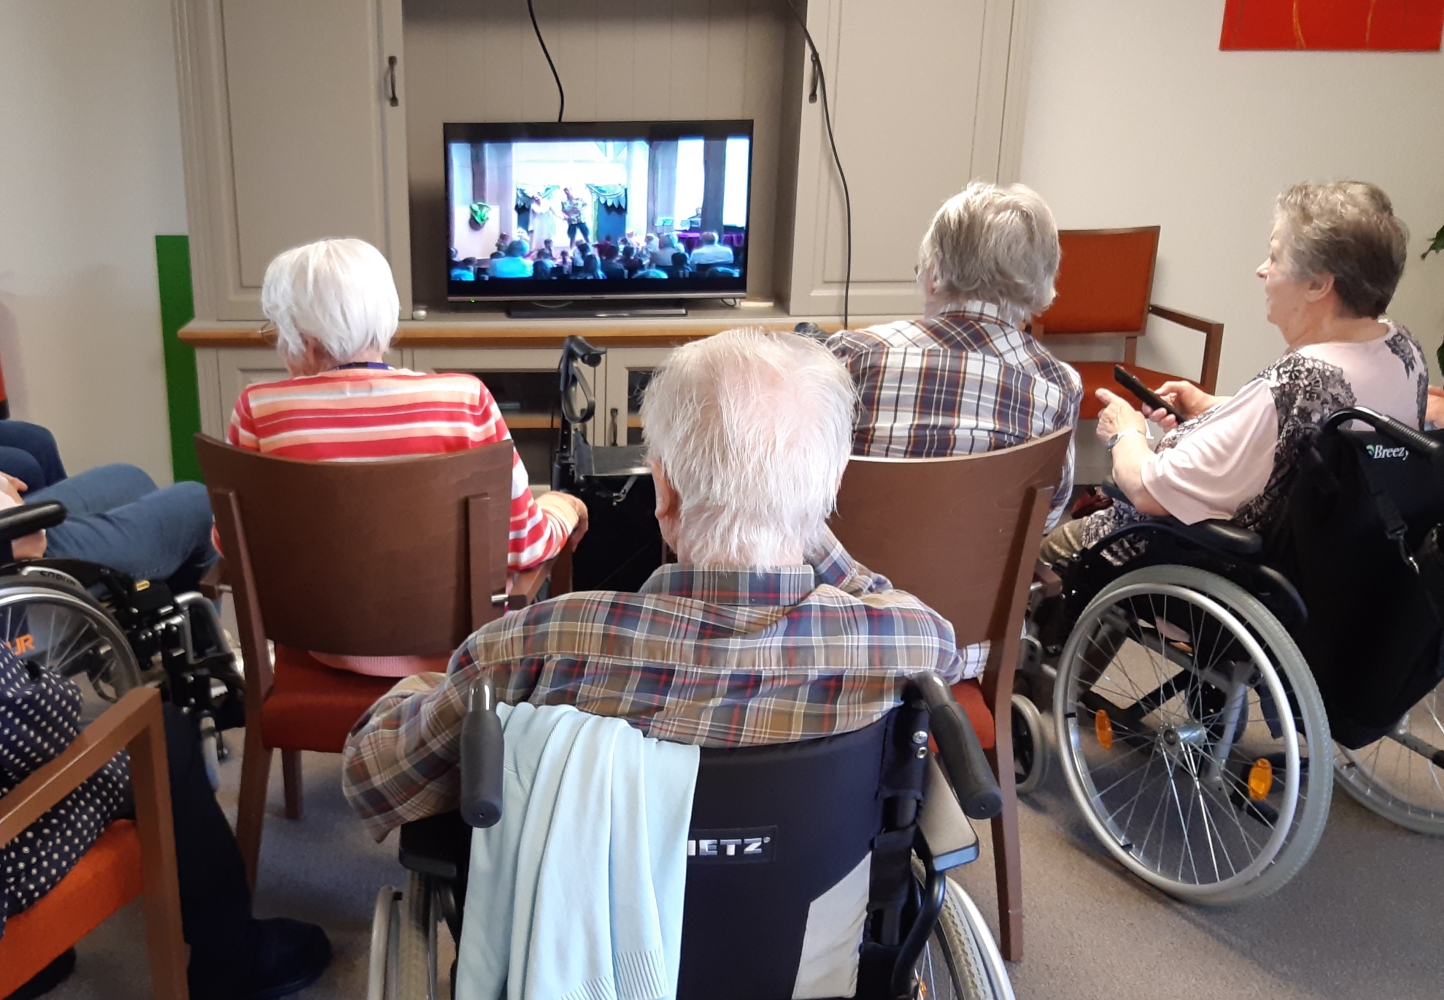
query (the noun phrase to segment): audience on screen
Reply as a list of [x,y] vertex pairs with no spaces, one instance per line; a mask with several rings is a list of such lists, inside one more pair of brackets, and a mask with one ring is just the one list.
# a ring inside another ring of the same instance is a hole
[[[538,280],[566,279],[603,280],[625,280],[635,278],[739,277],[743,272],[737,253],[716,232],[688,233],[647,233],[639,239],[632,230],[621,236],[604,235],[595,243],[581,235],[559,247],[549,238],[534,242],[529,231],[522,229],[515,236],[502,232],[496,250],[484,262],[472,257],[458,259],[458,251],[453,247],[449,267],[451,281],[528,278]],[[688,244],[697,245],[689,254]]]
[[531,249],[523,240],[514,240],[507,245],[505,256],[492,259],[489,270],[492,278],[527,278],[532,277],[534,263],[526,258]]
[[729,265],[733,263],[734,257],[732,248],[719,242],[718,233],[709,231],[702,233],[701,244],[691,255],[691,262],[694,267],[722,264]]

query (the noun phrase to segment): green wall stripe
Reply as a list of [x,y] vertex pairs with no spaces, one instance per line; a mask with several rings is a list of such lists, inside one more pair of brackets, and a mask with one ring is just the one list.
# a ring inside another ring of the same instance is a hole
[[201,429],[196,363],[193,348],[179,339],[178,331],[195,316],[187,235],[157,235],[155,239],[163,347],[173,472],[175,480],[203,480],[192,437]]

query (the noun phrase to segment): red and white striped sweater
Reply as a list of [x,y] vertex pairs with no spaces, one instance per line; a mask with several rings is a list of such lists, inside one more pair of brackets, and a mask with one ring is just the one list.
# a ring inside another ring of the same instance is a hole
[[[371,461],[454,452],[510,439],[510,433],[489,390],[475,377],[463,373],[428,374],[389,368],[347,368],[245,387],[236,403],[226,437],[232,445],[281,457],[322,461]],[[508,564],[513,571],[530,568],[558,554],[572,527],[561,514],[541,508],[532,497],[525,466],[514,452]]]

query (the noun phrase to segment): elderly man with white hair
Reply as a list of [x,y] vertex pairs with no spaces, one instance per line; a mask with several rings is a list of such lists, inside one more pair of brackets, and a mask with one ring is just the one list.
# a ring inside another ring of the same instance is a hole
[[458,736],[471,686],[488,676],[506,703],[573,704],[583,711],[621,717],[651,737],[711,747],[785,742],[865,727],[895,707],[906,677],[928,669],[956,681],[960,669],[951,626],[921,602],[853,562],[825,527],[851,447],[855,393],[845,367],[818,344],[791,334],[736,329],[680,348],[655,372],[640,411],[656,488],[656,509],[663,535],[680,561],[659,568],[638,593],[582,592],[543,602],[481,628],[453,657],[446,673],[406,678],[376,703],[353,731],[345,749],[343,787],[352,805],[378,839],[394,826],[456,807]]
[[[921,242],[917,274],[924,301],[924,317],[838,333],[825,340],[828,348],[846,363],[859,388],[861,402],[854,443],[854,454],[901,458],[932,458],[1006,448],[1077,424],[1083,384],[1076,371],[1055,357],[1023,328],[1052,303],[1061,253],[1055,223],[1042,197],[1022,184],[1003,187],[975,181],[940,207]],[[1059,522],[1071,498],[1074,454],[1071,444],[1048,521],[1050,529]],[[827,336],[813,326],[810,335]]]

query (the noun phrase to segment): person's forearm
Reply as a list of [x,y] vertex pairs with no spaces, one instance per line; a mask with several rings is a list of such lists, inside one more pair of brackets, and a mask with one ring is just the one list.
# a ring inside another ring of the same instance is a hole
[[1112,470],[1115,483],[1139,512],[1152,516],[1164,516],[1169,513],[1148,491],[1142,477],[1143,464],[1153,455],[1144,435],[1131,433],[1118,440],[1112,451]]

